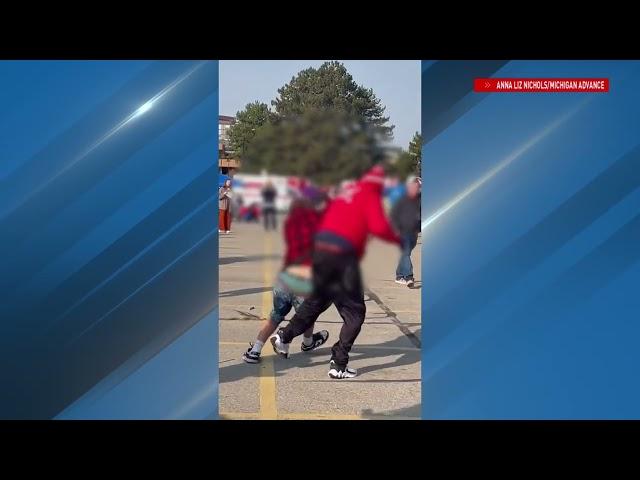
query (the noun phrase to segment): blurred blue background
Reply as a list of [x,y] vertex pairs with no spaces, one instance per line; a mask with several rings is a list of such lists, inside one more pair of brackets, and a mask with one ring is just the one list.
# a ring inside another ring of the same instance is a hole
[[[640,320],[640,126],[640,61],[518,61],[502,62],[428,61],[422,63],[423,146],[423,417],[430,419],[604,419],[640,418],[640,386],[638,381]],[[508,77],[609,77],[612,86],[609,94],[473,94],[472,78],[485,76]]]
[[178,418],[201,419],[217,417],[217,301],[218,290],[215,182],[217,171],[218,64],[214,61],[1,61],[0,66],[0,324],[0,380],[4,389],[0,404],[1,418]]

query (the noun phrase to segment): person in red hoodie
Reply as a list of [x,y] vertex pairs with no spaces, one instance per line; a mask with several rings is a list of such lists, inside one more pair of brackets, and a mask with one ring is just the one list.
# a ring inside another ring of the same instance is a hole
[[303,303],[287,326],[278,330],[271,340],[275,353],[288,358],[289,345],[294,338],[306,331],[331,304],[335,305],[343,320],[338,342],[333,345],[328,376],[335,379],[350,378],[357,376],[356,370],[348,367],[349,353],[360,331],[365,318],[366,309],[359,263],[365,252],[368,236],[372,235],[399,246],[401,241],[397,234],[393,231],[384,213],[382,202],[384,170],[381,166],[374,166],[356,183],[348,187],[330,203],[315,237],[312,266],[313,292]]
[[[313,239],[318,229],[324,208],[325,195],[314,187],[303,188],[299,198],[293,201],[284,224],[284,237],[286,248],[283,270],[293,265],[311,265],[313,243]],[[268,319],[259,331],[256,339],[242,355],[243,360],[247,363],[259,363],[262,347],[267,340],[274,332],[292,308],[297,312],[304,300],[303,296],[298,295],[285,284],[278,280],[273,289],[273,308]],[[329,332],[324,330],[314,333],[314,325],[310,325],[304,333],[301,351],[309,352],[324,344],[329,336]]]

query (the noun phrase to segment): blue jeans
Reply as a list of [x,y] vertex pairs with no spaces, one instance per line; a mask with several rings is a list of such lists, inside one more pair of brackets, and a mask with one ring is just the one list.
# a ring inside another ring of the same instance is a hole
[[417,243],[417,234],[403,234],[401,237],[401,246],[402,252],[396,271],[396,278],[413,279],[413,268],[411,260],[411,253]]
[[270,314],[270,320],[277,325],[281,323],[293,307],[297,312],[304,299],[304,298],[296,296],[287,288],[277,283],[273,289],[273,309]]

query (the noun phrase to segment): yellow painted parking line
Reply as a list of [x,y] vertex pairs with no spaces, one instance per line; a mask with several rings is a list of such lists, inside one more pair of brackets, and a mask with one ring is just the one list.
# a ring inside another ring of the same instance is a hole
[[[269,344],[264,346],[259,367],[259,388],[260,414],[259,418],[264,419],[277,419],[277,403],[274,360],[274,353]],[[273,236],[268,232],[265,236],[265,243],[264,247],[265,259],[263,263],[263,274],[264,286],[269,287],[272,283],[272,267],[270,258],[272,254],[273,246]],[[267,319],[271,309],[272,299],[272,292],[268,290],[262,293],[262,318]]]

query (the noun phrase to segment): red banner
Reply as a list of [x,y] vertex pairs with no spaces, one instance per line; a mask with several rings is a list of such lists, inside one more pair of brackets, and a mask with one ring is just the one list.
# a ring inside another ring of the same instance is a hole
[[601,93],[609,91],[609,79],[605,78],[476,78],[474,81],[474,91],[486,93],[489,92],[527,93],[542,93],[540,92],[555,93],[569,92],[578,93]]

